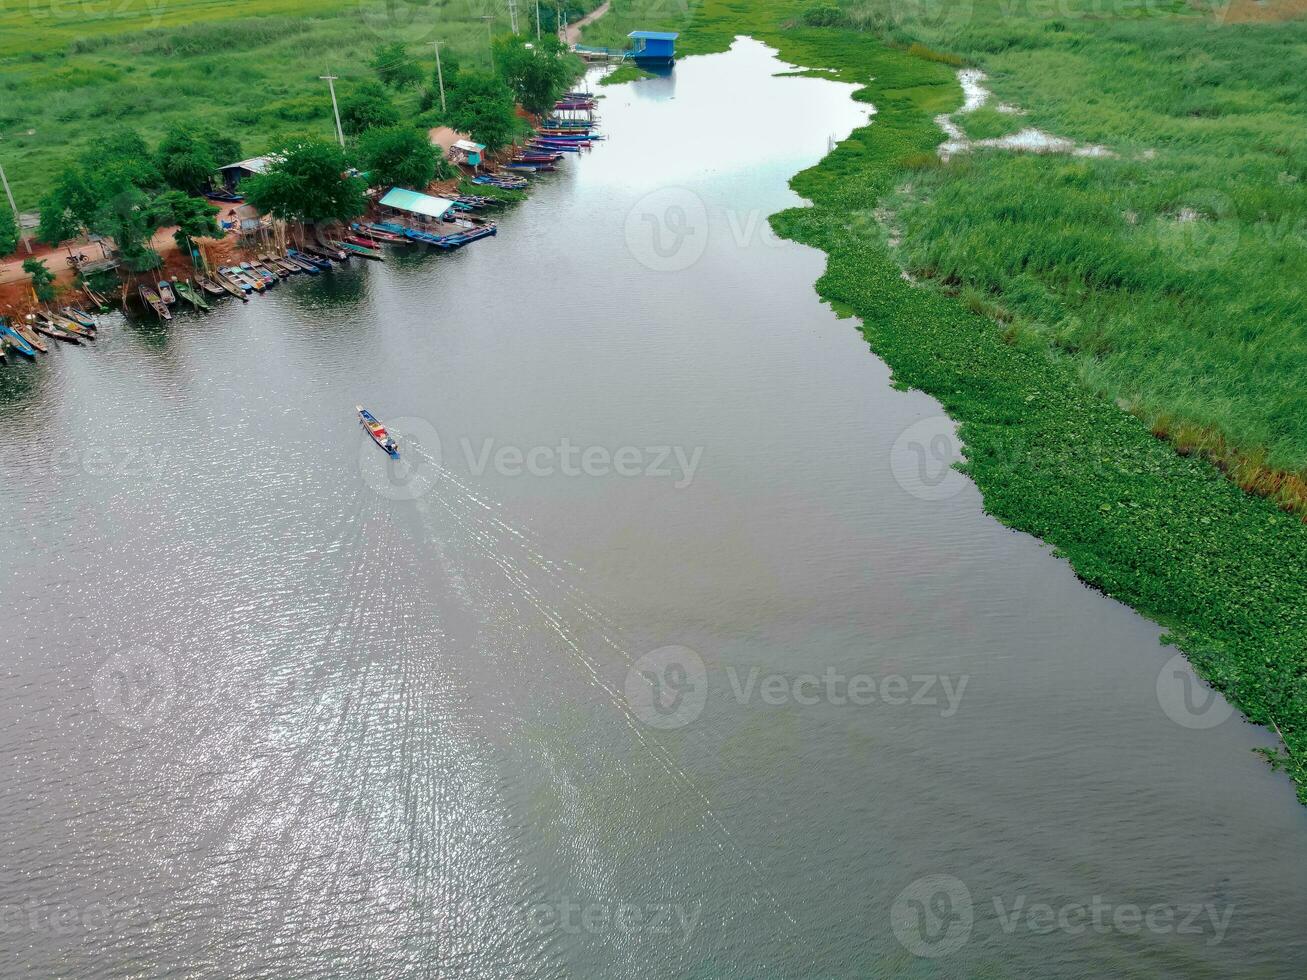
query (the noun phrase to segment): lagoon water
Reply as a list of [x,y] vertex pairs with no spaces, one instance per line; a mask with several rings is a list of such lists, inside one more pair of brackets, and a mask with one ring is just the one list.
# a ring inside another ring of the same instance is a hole
[[[502,219],[498,236],[451,255],[402,252],[161,327],[119,320],[100,345],[0,371],[0,754],[0,973],[5,976],[874,977],[1302,976],[1307,969],[1307,810],[1251,750],[1269,740],[1187,685],[1155,625],[1081,584],[1048,548],[985,517],[974,486],[945,469],[950,429],[927,396],[892,389],[887,369],[813,291],[823,255],[770,237],[764,215],[800,203],[785,182],[867,117],[846,84],[790,77],[762,44],[741,39],[729,54],[682,60],[671,77],[602,90],[606,143],[566,164]],[[392,467],[354,423],[360,401],[393,425],[404,454]]]

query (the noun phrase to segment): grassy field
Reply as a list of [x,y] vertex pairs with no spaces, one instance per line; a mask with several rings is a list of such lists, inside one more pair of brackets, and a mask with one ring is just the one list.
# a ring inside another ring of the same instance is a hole
[[[939,197],[903,195],[902,186],[941,169],[929,163],[942,136],[934,117],[957,109],[963,99],[954,68],[961,58],[885,31],[803,26],[803,10],[787,0],[702,0],[681,46],[684,54],[724,49],[739,32],[771,42],[793,64],[836,71],[831,77],[868,86],[856,96],[876,103],[878,114],[815,167],[796,176],[791,183],[813,206],[786,211],[771,219],[780,234],[826,251],[829,265],[816,287],[838,310],[859,317],[864,337],[893,370],[896,383],[928,391],[959,422],[970,474],[997,520],[1050,542],[1084,580],[1168,627],[1167,638],[1250,719],[1278,731],[1285,746],[1270,758],[1296,781],[1300,800],[1307,802],[1307,527],[1262,497],[1245,494],[1201,455],[1180,455],[1112,397],[1079,354],[1038,329],[1015,329],[952,283],[936,288],[906,282],[887,231],[883,206],[891,198],[929,210]],[[940,220],[947,236],[967,236],[970,221],[1002,223],[1003,208],[1019,213],[1025,198],[1085,186],[1099,161],[1027,157],[1026,184],[1002,198],[987,191],[987,172],[975,160],[934,187],[954,181],[966,212]],[[1034,113],[1039,79],[998,87],[1004,98],[1032,108],[1032,118],[1078,140],[1106,139],[1098,127]],[[1048,270],[1050,280],[1079,273],[1074,248]],[[1055,222],[1073,237],[1092,216],[1071,209]],[[1166,371],[1166,355],[1138,351],[1138,371]],[[1220,346],[1196,335],[1191,345],[1219,360]],[[1273,126],[1255,141],[1272,148],[1284,133]],[[1178,384],[1190,366],[1169,364]],[[1274,300],[1258,314],[1274,322]],[[1107,157],[1105,174],[1120,164]],[[1273,283],[1278,297],[1290,287]],[[1297,380],[1283,372],[1283,386]]]
[[988,110],[957,118],[971,137],[992,136],[1017,122],[1111,150],[1104,158],[1038,157],[988,149],[943,166],[924,156],[900,184],[891,203],[902,239],[898,257],[908,269],[963,296],[970,305],[1070,352],[1084,381],[1123,404],[1185,451],[1203,451],[1229,468],[1238,481],[1307,511],[1307,309],[1301,298],[1307,275],[1307,21],[1235,25],[1185,7],[1121,1],[1105,16],[1102,3],[1074,0],[1058,5],[1059,16],[978,0],[965,21],[884,23],[862,0],[843,10],[848,23],[949,52],[987,71],[995,98],[1026,110],[1020,118]]
[[[493,31],[508,31],[507,6],[471,0],[324,0],[230,0],[108,0],[104,4],[33,6],[0,4],[0,162],[6,169],[21,210],[32,210],[65,161],[94,146],[111,128],[133,126],[152,142],[173,125],[195,123],[214,126],[239,138],[247,154],[259,153],[287,134],[309,132],[330,138],[333,131],[328,87],[317,77],[330,72],[339,76],[338,94],[372,74],[367,63],[378,43],[403,40],[429,76],[434,70],[433,40],[441,40],[469,66],[489,67],[488,27],[481,14],[494,13]],[[572,10],[593,8],[598,0],[568,0]],[[406,106],[416,109],[417,90],[407,91]]]

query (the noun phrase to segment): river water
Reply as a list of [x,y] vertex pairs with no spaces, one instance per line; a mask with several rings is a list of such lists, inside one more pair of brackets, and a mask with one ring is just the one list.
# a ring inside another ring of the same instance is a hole
[[[973,486],[946,469],[951,430],[928,397],[891,388],[887,369],[813,291],[823,255],[770,237],[764,215],[800,203],[785,181],[867,117],[846,84],[790,77],[762,44],[741,39],[729,54],[683,59],[672,76],[603,90],[606,143],[543,180],[491,238],[449,255],[402,252],[161,327],[119,321],[98,345],[0,371],[0,650],[3,654],[0,973],[6,976],[439,976],[443,977],[1302,976],[1307,965],[1307,821],[1288,784],[1251,753],[1267,739],[1188,683],[1154,625],[1083,585],[1041,544],[985,518]],[[393,425],[403,458],[391,465],[354,424],[359,401]]]

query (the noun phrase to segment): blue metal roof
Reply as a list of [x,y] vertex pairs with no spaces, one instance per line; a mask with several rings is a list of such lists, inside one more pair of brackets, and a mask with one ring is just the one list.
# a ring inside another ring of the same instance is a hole
[[637,30],[629,33],[628,38],[639,39],[658,40],[673,41],[679,37],[679,33],[675,32],[668,32],[646,31]]
[[454,205],[454,201],[427,195],[407,189],[393,188],[378,202],[382,205],[435,218],[441,217]]

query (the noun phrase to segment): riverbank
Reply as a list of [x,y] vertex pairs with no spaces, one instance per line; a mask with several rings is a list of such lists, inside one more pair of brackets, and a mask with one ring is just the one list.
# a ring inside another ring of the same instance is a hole
[[797,8],[779,0],[765,0],[744,11],[721,0],[706,0],[682,30],[681,56],[724,50],[739,33],[752,35],[778,48],[783,59],[865,87],[855,96],[878,107],[874,120],[841,143],[819,165],[795,176],[791,185],[813,205],[776,214],[771,223],[781,235],[823,250],[830,261],[816,288],[836,309],[858,318],[871,349],[891,366],[897,384],[933,395],[958,424],[967,462],[962,468],[981,490],[986,511],[1004,524],[1054,545],[1084,581],[1162,624],[1196,669],[1250,719],[1279,733],[1285,747],[1271,761],[1295,779],[1300,799],[1307,803],[1307,692],[1307,585],[1301,572],[1307,551],[1307,526],[1265,499],[1245,494],[1204,458],[1180,455],[1112,400],[1088,388],[1073,362],[1036,335],[1014,333],[944,292],[914,285],[903,276],[876,213],[886,198],[944,137],[934,118],[955,111],[963,100],[950,58],[923,47],[896,48],[865,32],[797,26]]

